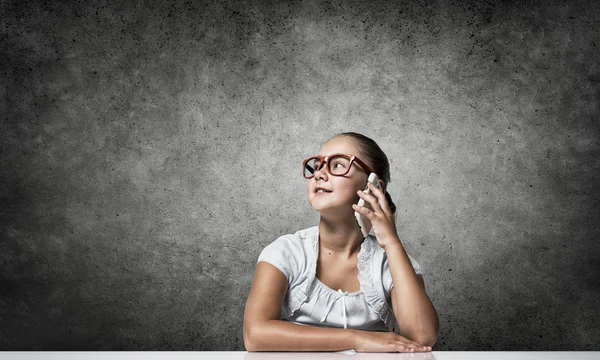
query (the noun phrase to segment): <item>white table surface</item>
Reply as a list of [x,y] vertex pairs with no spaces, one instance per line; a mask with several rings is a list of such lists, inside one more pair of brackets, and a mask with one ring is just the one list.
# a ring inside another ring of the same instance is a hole
[[283,353],[261,352],[168,352],[163,352],[0,352],[0,359],[13,360],[98,360],[103,359],[126,360],[241,360],[287,360],[298,359],[321,360],[389,360],[393,359],[404,360],[478,360],[482,359],[501,360],[531,360],[535,359],[554,360],[570,359],[577,360],[600,360],[600,351],[590,352],[485,352],[454,352],[434,351],[430,353],[356,353],[352,351],[337,353],[305,353],[295,352]]

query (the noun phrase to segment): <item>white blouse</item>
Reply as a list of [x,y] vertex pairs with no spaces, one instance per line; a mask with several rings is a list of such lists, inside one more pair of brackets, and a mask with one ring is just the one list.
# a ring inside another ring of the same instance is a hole
[[[370,235],[365,238],[358,255],[358,278],[360,285],[360,291],[352,293],[333,290],[321,282],[316,276],[316,267],[319,250],[319,240],[318,225],[295,233],[282,236],[264,248],[257,261],[265,261],[277,267],[288,279],[288,290],[281,310],[281,319],[296,323],[314,326],[341,327],[373,331],[392,331],[395,325],[395,320],[391,304],[391,292],[393,285],[385,250],[379,246],[375,237]],[[416,275],[422,275],[421,267],[416,260],[408,255]]]

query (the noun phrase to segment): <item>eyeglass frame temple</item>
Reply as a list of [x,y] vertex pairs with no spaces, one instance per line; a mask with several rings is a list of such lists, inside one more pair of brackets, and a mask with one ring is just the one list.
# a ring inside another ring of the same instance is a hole
[[[368,165],[358,158],[356,156],[352,155],[352,157],[351,161],[356,160],[359,165],[365,170],[366,170],[369,175],[374,172]],[[380,182],[382,186],[384,194],[387,191],[385,182],[383,180],[379,179]],[[344,154],[339,154],[342,155]]]

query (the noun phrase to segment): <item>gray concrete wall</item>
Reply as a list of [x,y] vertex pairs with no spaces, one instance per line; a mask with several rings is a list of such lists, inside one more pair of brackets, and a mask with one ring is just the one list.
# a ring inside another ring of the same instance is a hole
[[242,350],[242,312],[260,250],[280,235],[317,224],[318,216],[307,204],[300,160],[317,152],[322,142],[339,131],[359,131],[377,140],[391,160],[392,182],[389,189],[399,209],[398,230],[407,250],[423,265],[427,289],[441,316],[441,334],[435,350],[600,350],[599,165],[600,6],[594,1],[488,3],[441,0],[437,2],[352,1],[90,2],[3,1],[0,6],[0,349],[161,350]]

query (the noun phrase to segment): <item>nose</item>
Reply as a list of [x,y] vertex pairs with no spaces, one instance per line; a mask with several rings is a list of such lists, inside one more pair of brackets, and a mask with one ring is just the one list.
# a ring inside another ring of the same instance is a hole
[[327,181],[327,172],[325,169],[327,168],[327,164],[322,164],[321,168],[320,169],[316,169],[314,173],[314,177],[315,181],[322,179],[326,181]]

